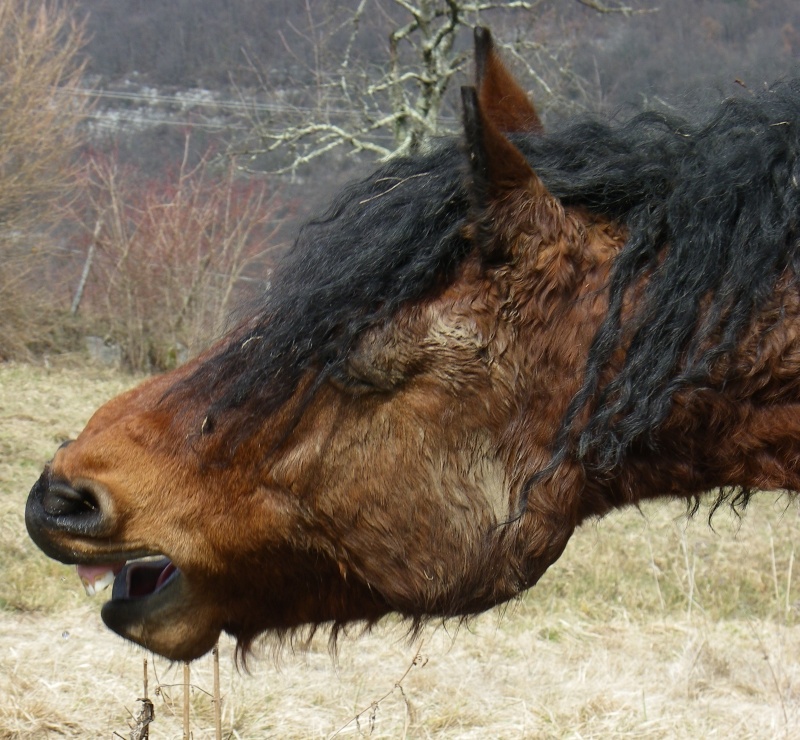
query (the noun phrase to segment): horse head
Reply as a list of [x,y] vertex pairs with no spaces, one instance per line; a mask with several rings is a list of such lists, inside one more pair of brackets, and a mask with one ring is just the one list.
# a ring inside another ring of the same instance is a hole
[[[99,572],[116,576],[102,619],[117,633],[171,659],[192,659],[210,650],[222,630],[234,635],[244,651],[260,633],[288,634],[305,626],[371,623],[394,611],[417,624],[430,617],[464,617],[505,601],[533,585],[559,556],[581,520],[651,495],[694,495],[713,486],[794,485],[798,421],[789,409],[795,400],[800,351],[794,340],[798,303],[787,287],[767,295],[723,363],[705,361],[732,310],[702,293],[685,325],[708,327],[694,346],[691,333],[678,342],[669,372],[690,372],[693,351],[708,367],[701,390],[687,383],[665,390],[663,376],[642,389],[647,400],[662,390],[673,401],[653,429],[624,437],[627,407],[613,405],[640,379],[638,345],[653,353],[640,331],[664,292],[660,277],[681,237],[664,230],[656,208],[673,175],[643,164],[663,148],[662,169],[672,167],[672,147],[687,146],[663,121],[642,120],[634,133],[582,124],[563,137],[544,135],[536,110],[502,63],[486,30],[476,32],[476,85],[463,90],[464,137],[425,154],[390,161],[373,175],[343,191],[326,215],[304,227],[257,312],[200,357],[105,404],[76,439],[58,450],[31,491],[25,516],[30,535],[48,556],[76,565],[89,581]],[[744,466],[741,454],[781,443],[780,455]],[[784,414],[777,429],[751,400],[758,392],[772,399],[771,413]],[[770,351],[761,351],[760,331],[772,326]],[[761,368],[758,387],[745,379],[744,368]],[[779,355],[789,383],[774,372]]]

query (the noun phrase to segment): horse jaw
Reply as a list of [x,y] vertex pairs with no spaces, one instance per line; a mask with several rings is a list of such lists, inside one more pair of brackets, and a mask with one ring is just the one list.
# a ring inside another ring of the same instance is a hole
[[123,599],[113,598],[104,604],[101,614],[104,623],[118,635],[140,645],[148,650],[175,661],[189,661],[200,657],[212,649],[219,637],[221,629],[214,626],[214,614],[208,614],[207,602],[197,598],[195,591],[185,577],[179,575],[162,589],[148,597],[136,599]]

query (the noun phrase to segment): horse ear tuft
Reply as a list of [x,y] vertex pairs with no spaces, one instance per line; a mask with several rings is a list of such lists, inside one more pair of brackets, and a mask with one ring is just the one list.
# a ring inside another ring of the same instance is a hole
[[499,130],[505,133],[543,133],[542,123],[534,106],[523,89],[504,65],[495,48],[490,31],[486,27],[477,26],[474,30],[474,40],[476,71],[476,84],[482,110],[486,116],[492,120]]

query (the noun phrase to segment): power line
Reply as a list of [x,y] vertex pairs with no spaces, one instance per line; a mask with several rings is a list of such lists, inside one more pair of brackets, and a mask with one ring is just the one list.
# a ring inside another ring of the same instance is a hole
[[178,95],[167,95],[160,93],[142,93],[105,90],[96,90],[81,88],[59,91],[65,94],[94,98],[103,98],[141,102],[174,105],[182,107],[192,107],[219,108],[245,111],[254,109],[273,110],[283,109],[276,104],[251,104],[243,101],[231,100],[218,100],[201,97],[196,98]]
[[200,128],[218,130],[247,130],[247,126],[243,124],[226,123],[209,121],[185,120],[177,120],[169,118],[151,118],[133,115],[123,115],[116,113],[90,113],[84,117],[98,122],[109,128],[113,128],[120,124],[125,124],[145,126],[171,126]]
[[[221,100],[203,97],[193,98],[180,95],[168,95],[160,93],[143,93],[77,88],[70,90],[60,90],[61,94],[89,97],[99,99],[110,99],[178,106],[184,108],[209,108],[243,112],[261,112],[311,114],[317,113],[318,109],[313,107],[275,102],[250,102],[229,99]],[[347,116],[359,115],[361,111],[354,108],[325,107],[326,113]],[[441,120],[454,122],[458,119],[454,116],[441,116]]]

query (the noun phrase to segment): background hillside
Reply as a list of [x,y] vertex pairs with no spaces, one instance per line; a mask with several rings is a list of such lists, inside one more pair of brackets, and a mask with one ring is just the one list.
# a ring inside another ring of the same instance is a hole
[[[674,0],[667,2],[633,0],[625,4],[633,9],[655,11],[638,15],[613,14],[599,15],[577,2],[539,3],[536,11],[488,16],[498,36],[524,34],[541,25],[560,35],[552,43],[581,41],[575,52],[577,64],[586,72],[595,68],[604,96],[616,102],[647,89],[666,95],[688,89],[701,81],[730,81],[738,77],[753,84],[789,73],[800,52],[800,8],[794,0]],[[181,87],[224,87],[232,81],[239,85],[255,84],[252,62],[281,82],[300,84],[314,82],[311,73],[316,42],[325,35],[339,39],[327,49],[334,60],[343,53],[343,28],[360,2],[348,0],[338,2],[281,0],[175,0],[165,3],[154,0],[78,0],[75,11],[88,19],[90,38],[87,48],[90,72],[105,81],[117,81],[137,71],[148,84]],[[392,23],[403,20],[402,12],[392,0],[372,0],[361,20],[367,32],[360,39],[359,55],[373,64],[386,63],[388,31]]]
[[[564,94],[536,100],[553,121],[574,111],[576,92],[569,79],[581,78],[580,107],[612,113],[638,109],[663,102],[675,105],[732,94],[743,84],[752,89],[797,73],[800,54],[800,5],[792,0],[632,0],[626,4],[637,13],[599,13],[576,1],[539,2],[535,11],[492,11],[481,16],[501,41],[532,40],[528,62],[545,66],[553,61],[537,54],[543,47],[558,65],[549,84],[564,87]],[[220,2],[133,0],[123,3],[112,0],[78,0],[74,12],[87,21],[87,71],[99,91],[121,87],[161,90],[167,97],[179,90],[205,89],[218,101],[240,104],[248,100],[276,106],[275,126],[294,122],[299,110],[309,113],[326,75],[335,74],[349,44],[358,0],[331,3],[320,0],[228,0]],[[389,65],[389,33],[409,19],[395,0],[370,0],[361,16],[350,67],[353,76]],[[248,120],[235,108],[194,107],[194,116],[185,114],[192,104],[184,98],[173,119],[198,131],[235,141]],[[151,131],[135,143],[136,156],[144,163],[164,161],[166,140],[180,141],[180,131]],[[457,104],[457,85],[453,85],[445,111],[452,114]],[[101,108],[121,109],[120,101],[100,97]],[[468,49],[472,39],[463,31],[456,40],[460,48]],[[181,146],[173,144],[173,153],[180,157]]]
[[[798,74],[800,54],[800,5],[794,0],[533,0],[526,11],[507,1],[478,14],[470,2],[375,0],[259,0],[128,0],[75,0],[68,6],[52,5],[37,21],[31,12],[21,29],[60,17],[65,25],[49,36],[55,47],[68,38],[73,78],[56,77],[53,100],[31,100],[26,119],[9,119],[3,140],[12,146],[12,131],[32,133],[0,159],[0,192],[9,193],[9,180],[19,181],[20,152],[25,150],[31,178],[49,174],[36,193],[5,206],[0,241],[0,303],[8,309],[0,318],[0,359],[30,359],[85,351],[86,341],[109,348],[112,361],[132,370],[165,369],[200,349],[222,330],[232,307],[267,284],[272,258],[291,240],[294,229],[346,181],[391,154],[415,151],[437,136],[459,131],[458,87],[471,79],[471,25],[490,25],[508,63],[534,98],[548,128],[588,110],[619,118],[646,108],[676,108],[693,114],[730,94],[746,95],[770,82]],[[22,90],[0,90],[0,110],[14,110]],[[25,0],[0,0],[3,6],[29,8]],[[50,141],[50,160],[36,159]],[[42,42],[6,43],[8,50]],[[82,25],[82,32],[68,31],[68,20]],[[52,124],[34,112],[53,111]],[[55,124],[65,127],[59,146]]]

